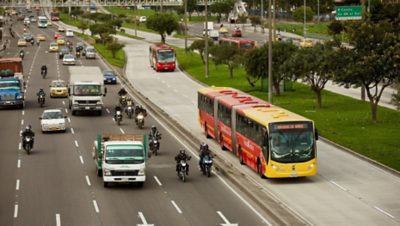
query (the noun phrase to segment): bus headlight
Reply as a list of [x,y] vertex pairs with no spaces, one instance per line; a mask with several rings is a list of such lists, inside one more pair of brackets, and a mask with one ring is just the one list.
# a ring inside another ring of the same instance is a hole
[[309,165],[308,169],[311,170],[315,167],[315,164],[313,163]]

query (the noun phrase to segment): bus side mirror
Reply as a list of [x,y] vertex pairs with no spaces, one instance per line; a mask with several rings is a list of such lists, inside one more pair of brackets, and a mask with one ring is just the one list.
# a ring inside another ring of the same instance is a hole
[[319,138],[318,130],[316,128],[315,130],[315,140],[318,140]]

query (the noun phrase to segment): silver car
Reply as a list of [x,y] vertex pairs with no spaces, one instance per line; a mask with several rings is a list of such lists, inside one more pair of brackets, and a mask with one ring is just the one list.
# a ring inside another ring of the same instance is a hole
[[96,51],[94,47],[90,46],[86,47],[86,48],[84,52],[85,52],[85,55],[86,59],[96,59]]

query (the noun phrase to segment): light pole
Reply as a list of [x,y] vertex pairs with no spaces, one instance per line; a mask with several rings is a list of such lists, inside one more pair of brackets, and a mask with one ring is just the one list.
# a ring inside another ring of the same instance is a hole
[[205,36],[204,34],[205,40],[205,77],[208,78],[209,76],[209,70],[208,53],[208,0],[205,0]]
[[268,30],[268,72],[268,103],[269,101],[272,105],[272,69],[272,24],[271,5],[271,0],[269,0],[268,11],[268,25],[269,23]]

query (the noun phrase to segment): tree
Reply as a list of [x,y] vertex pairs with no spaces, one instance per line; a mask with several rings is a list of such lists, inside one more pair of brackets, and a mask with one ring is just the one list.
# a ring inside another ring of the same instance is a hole
[[233,78],[233,70],[243,63],[243,51],[236,46],[223,43],[219,45],[215,45],[210,48],[210,52],[214,61],[216,65],[224,64],[227,65],[228,69],[230,73],[230,78]]
[[113,28],[111,24],[105,23],[96,23],[98,24],[93,24],[89,26],[90,31],[92,32],[92,36],[99,35],[101,40],[102,44],[105,44],[107,40],[109,40],[110,35],[112,34],[116,34],[116,30]]
[[[205,64],[204,55],[205,46],[205,42],[203,38],[202,40],[197,40],[193,41],[190,47],[189,48],[190,51],[198,51],[200,56],[203,63],[204,64]],[[211,47],[215,44],[214,43],[210,38],[208,44],[210,48]]]
[[400,24],[386,19],[375,22],[369,21],[359,21],[350,23],[345,27],[349,36],[350,43],[354,48],[347,51],[346,56],[351,56],[351,60],[348,62],[346,70],[338,79],[341,84],[348,86],[364,87],[370,103],[372,120],[377,122],[377,110],[378,104],[385,88],[393,84],[400,74],[400,39],[398,31]]
[[89,28],[89,23],[83,20],[80,20],[78,25],[77,26],[82,32],[83,35],[84,33],[84,31]]
[[256,26],[261,24],[261,18],[258,16],[252,16],[249,18],[251,22],[251,24],[254,28],[254,31],[256,31]]
[[265,45],[260,48],[256,48],[250,51],[246,56],[243,63],[247,74],[247,80],[249,84],[253,87],[254,87],[256,82],[261,78],[263,78],[267,76],[268,68],[268,64],[267,45]]
[[146,27],[153,30],[157,31],[160,34],[162,43],[165,43],[166,34],[171,35],[173,31],[178,30],[179,28],[179,24],[177,19],[173,14],[167,13],[156,13],[148,18],[146,23]]
[[239,23],[242,23],[242,29],[244,32],[244,30],[245,23],[247,23],[248,16],[243,14],[244,15],[239,15],[238,20]]
[[106,44],[107,49],[111,51],[112,55],[112,56],[115,60],[116,56],[116,53],[124,47],[125,45],[118,42],[117,39],[113,38],[111,41]]
[[187,11],[189,16],[189,20],[191,20],[191,16],[193,12],[197,9],[197,0],[186,0],[187,2]]
[[123,21],[123,19],[121,18],[113,18],[112,20],[107,23],[109,23],[116,29],[120,29],[122,25]]
[[211,5],[210,6],[210,12],[212,13],[216,13],[217,15],[217,23],[220,23],[222,16],[222,14],[228,15],[232,10],[234,5],[233,1],[225,0],[224,1],[216,2],[215,2]]
[[[304,20],[304,6],[303,6],[296,8],[296,9],[293,15],[295,21],[299,22],[303,22]],[[313,17],[314,17],[314,13],[310,7],[306,7],[306,20],[307,22],[312,21]]]

